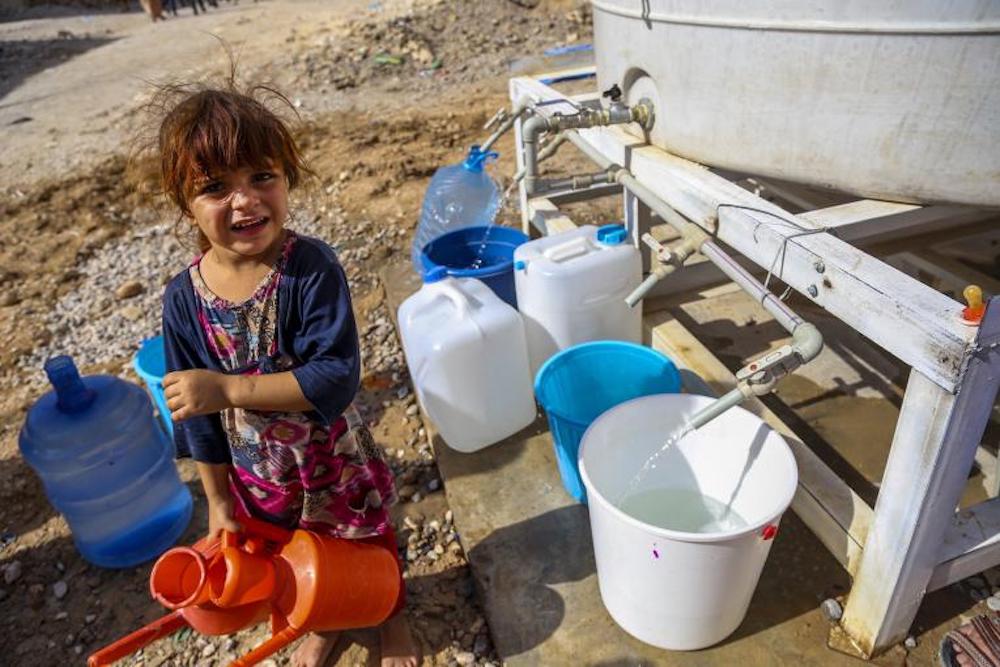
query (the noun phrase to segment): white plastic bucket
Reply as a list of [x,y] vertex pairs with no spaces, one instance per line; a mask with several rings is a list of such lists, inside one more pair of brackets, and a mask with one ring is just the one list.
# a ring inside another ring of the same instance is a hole
[[[580,472],[587,492],[600,593],[608,612],[621,627],[640,640],[665,649],[694,650],[715,644],[731,634],[743,620],[783,513],[790,504],[797,485],[797,468],[791,452],[783,438],[750,412],[736,406],[671,447],[636,485],[635,474],[681,424],[684,417],[711,403],[710,397],[678,394],[663,394],[639,398],[615,407],[598,418],[585,433],[579,452]],[[628,494],[653,492],[667,488],[671,494],[689,492],[708,497],[729,508],[747,523],[742,527],[714,532],[688,532],[662,527],[675,521],[682,514],[666,509],[655,525],[637,519],[617,507]]]

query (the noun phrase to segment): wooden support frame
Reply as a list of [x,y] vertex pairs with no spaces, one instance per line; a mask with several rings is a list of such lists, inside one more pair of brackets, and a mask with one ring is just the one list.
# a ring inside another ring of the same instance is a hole
[[[622,127],[579,130],[579,134],[608,159],[623,165],[668,204],[765,271],[769,271],[912,368],[876,507],[872,509],[757,400],[748,406],[788,438],[800,469],[800,485],[792,507],[855,579],[841,624],[863,657],[873,656],[905,637],[924,594],[1000,562],[1000,501],[996,498],[956,514],[955,507],[993,406],[1000,380],[1000,299],[992,299],[979,329],[959,323],[960,304],[850,244],[894,244],[912,234],[925,235],[978,225],[990,214],[959,207],[924,207],[865,199],[793,215],[706,168],[645,144]],[[722,392],[732,387],[733,375],[676,320],[660,312],[647,324],[651,343],[708,383],[700,390]],[[529,198],[521,185],[522,221],[549,232],[574,226],[553,201]],[[519,77],[509,82],[512,100],[528,95],[539,102],[567,99],[535,78]],[[718,280],[715,268],[696,262],[668,279],[693,291]],[[622,206],[634,243],[649,224],[649,210],[625,191]],[[573,113],[572,104],[547,103],[539,113]],[[961,280],[955,268],[942,261],[944,274],[954,282]],[[517,140],[518,168],[524,166],[519,126]],[[914,255],[921,261],[940,259],[923,251]]]
[[[765,268],[775,267],[775,273],[786,283],[817,303],[872,341],[915,368],[947,391],[956,391],[971,333],[957,318],[957,303],[828,233],[798,234],[806,230],[818,230],[822,227],[787,212],[699,165],[646,144],[620,127],[581,129],[578,133],[609,160],[627,167],[640,182],[652,189],[672,207],[741,254]],[[511,79],[512,100],[527,95],[540,100],[565,99],[557,91],[529,77]],[[573,113],[573,106],[569,103],[540,106],[540,113]],[[893,324],[872,313],[894,313]]]

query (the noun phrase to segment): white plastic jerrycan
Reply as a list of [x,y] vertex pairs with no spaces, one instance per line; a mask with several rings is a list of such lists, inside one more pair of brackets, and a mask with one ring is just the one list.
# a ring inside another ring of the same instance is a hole
[[472,452],[504,439],[532,423],[535,417],[535,406],[522,321],[517,311],[498,297],[478,279],[448,277],[446,267],[437,267],[426,274],[424,286],[400,305],[398,313],[400,333],[409,371],[422,407],[434,423],[445,442],[454,449],[463,452]]
[[588,225],[523,244],[514,251],[514,272],[518,307],[523,317],[533,377],[545,361],[558,351],[579,343],[601,340],[641,341],[641,307],[629,308],[624,299],[641,281],[641,257],[638,250],[628,242],[628,233],[623,225],[612,224],[599,227]]

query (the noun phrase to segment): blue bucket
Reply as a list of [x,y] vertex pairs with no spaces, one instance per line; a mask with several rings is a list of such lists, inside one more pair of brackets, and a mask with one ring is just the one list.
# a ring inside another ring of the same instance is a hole
[[172,437],[173,433],[173,426],[169,409],[166,402],[162,381],[166,371],[166,363],[163,336],[157,336],[152,338],[144,340],[133,361],[134,368],[146,385],[154,401],[162,423],[167,433]]
[[517,308],[513,271],[513,255],[516,248],[529,240],[528,236],[516,229],[494,225],[466,227],[446,233],[424,246],[421,256],[421,261],[424,275],[437,266],[444,266],[450,276],[458,278],[476,278],[485,283],[498,296],[513,307]]
[[596,341],[573,346],[554,355],[540,368],[535,381],[535,395],[547,414],[555,448],[557,463],[565,489],[579,502],[586,503],[586,495],[579,473],[577,457],[580,442],[589,425],[606,411],[624,402],[648,395],[679,392],[681,387],[680,374],[671,360],[653,349],[633,343],[617,341]]

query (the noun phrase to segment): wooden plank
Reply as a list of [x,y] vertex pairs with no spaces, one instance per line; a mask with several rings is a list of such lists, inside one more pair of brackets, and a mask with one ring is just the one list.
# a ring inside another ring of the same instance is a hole
[[584,189],[548,192],[544,196],[556,205],[562,205],[591,200],[607,196],[617,195],[621,193],[622,187],[617,184],[600,184],[590,186]]
[[928,591],[936,590],[976,573],[980,572],[1000,562],[1000,498],[994,498],[958,512],[946,533],[943,542],[940,557],[941,561],[935,568],[928,585]]
[[[872,509],[816,456],[779,418],[757,399],[750,399],[742,405],[761,418],[784,437],[792,449],[799,471],[799,484],[791,507],[849,573],[854,573],[860,560],[863,545],[867,537],[872,516]],[[693,378],[700,378],[714,394],[718,395],[735,387],[735,376],[684,327],[666,311],[648,314],[643,320],[651,346],[667,355],[681,367],[686,386],[690,385]]]
[[[530,236],[532,220],[529,210],[527,190],[522,178],[517,187],[519,209],[521,214],[521,220],[522,232]],[[514,149],[516,169],[515,173],[520,172],[524,169],[525,162],[522,137],[523,133],[523,115],[515,120],[513,127],[514,135]],[[512,81],[509,86],[509,91],[511,98],[515,105],[520,101],[521,95]]]
[[875,509],[875,516],[841,623],[865,656],[872,656],[905,638],[940,558],[942,543],[950,526],[996,397],[1000,374],[1000,350],[992,346],[1000,344],[1000,299],[992,299],[975,339],[979,351],[969,358],[957,395],[946,391],[914,369],[909,380]]
[[888,216],[892,216],[905,212],[921,209],[919,205],[906,204],[876,200],[860,200],[800,213],[797,217],[812,223],[817,227],[838,228],[838,235],[843,239],[842,233],[852,225],[859,223],[866,223]]
[[[619,127],[580,130],[580,134],[611,161],[628,166],[636,178],[659,194],[671,206],[762,267],[776,266],[776,272],[783,281],[907,364],[950,393],[956,390],[972,333],[956,317],[960,304],[829,234],[820,233],[788,238],[798,230],[796,219],[778,207],[712,173],[706,168],[648,145]],[[529,93],[544,99],[559,98],[559,93],[529,78],[511,79],[511,86],[522,94]],[[573,111],[569,104],[544,106],[544,113]]]
[[526,209],[530,224],[543,235],[548,235],[570,230],[576,228],[576,224],[569,217],[562,213],[556,205],[546,198],[532,198],[528,201]]
[[909,265],[915,269],[932,275],[940,281],[939,289],[948,289],[959,295],[968,284],[976,284],[980,286],[986,295],[1000,295],[1000,281],[992,277],[964,264],[957,260],[927,248],[899,254],[898,259],[903,263]]

